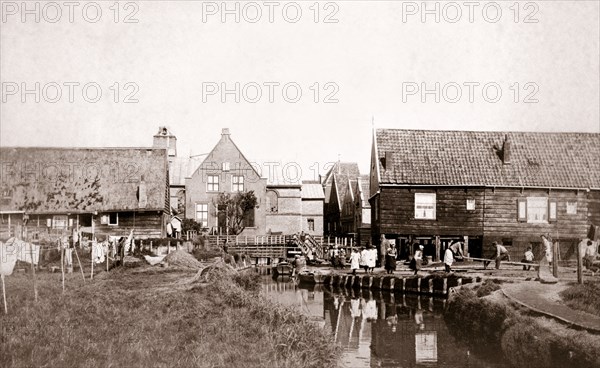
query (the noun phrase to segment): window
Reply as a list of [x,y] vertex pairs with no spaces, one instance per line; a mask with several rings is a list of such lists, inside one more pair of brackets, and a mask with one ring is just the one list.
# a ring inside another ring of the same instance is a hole
[[267,212],[272,213],[277,213],[278,211],[278,200],[277,193],[271,190],[268,190],[266,194],[266,204]]
[[574,215],[577,214],[577,202],[567,202],[566,207],[566,213],[570,215]]
[[217,175],[208,175],[207,180],[207,191],[219,191],[219,176]]
[[544,197],[527,197],[527,223],[548,223],[548,198]]
[[113,226],[119,225],[118,224],[118,213],[110,213],[108,216],[108,225]]
[[204,228],[208,227],[208,204],[196,204],[196,221],[201,224],[202,227]]
[[235,175],[233,176],[232,177],[232,192],[240,192],[244,191],[244,177],[242,176]]
[[436,219],[436,193],[415,193],[415,219]]
[[315,227],[314,228],[315,224],[314,219],[307,219],[308,226],[308,230],[310,231],[314,231]]
[[475,199],[467,199],[466,204],[466,209],[469,210],[475,210]]
[[255,225],[255,214],[254,207],[244,214],[243,222],[243,226],[246,227],[254,227]]
[[228,162],[223,162],[222,165],[222,171],[230,171],[230,163]]
[[54,215],[52,219],[52,228],[55,229],[61,229],[66,230],[68,225],[68,217],[63,215]]

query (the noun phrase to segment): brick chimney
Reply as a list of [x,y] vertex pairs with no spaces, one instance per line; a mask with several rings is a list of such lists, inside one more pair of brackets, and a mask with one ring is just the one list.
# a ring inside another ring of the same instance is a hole
[[222,128],[222,138],[227,139],[229,139],[230,133],[229,128]]
[[177,140],[176,136],[171,133],[166,126],[160,126],[158,133],[154,135],[153,144],[153,148],[162,148],[167,149],[168,157],[176,157],[177,153],[176,148]]
[[510,142],[508,134],[507,135],[506,133],[504,142],[502,148],[502,154],[503,164],[510,164],[511,162],[511,153],[512,155],[511,148],[511,142]]

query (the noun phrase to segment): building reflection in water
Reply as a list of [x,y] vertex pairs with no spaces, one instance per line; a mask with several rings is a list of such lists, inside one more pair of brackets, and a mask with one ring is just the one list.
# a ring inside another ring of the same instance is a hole
[[335,340],[343,349],[342,364],[348,367],[377,367],[381,366],[400,367],[507,367],[502,357],[487,357],[484,361],[469,353],[469,348],[462,342],[456,340],[450,333],[443,318],[443,312],[446,300],[427,297],[395,294],[387,292],[348,289],[318,285],[298,287],[291,279],[269,279],[263,283],[263,291],[270,298],[282,304],[297,308],[314,321],[331,330]]

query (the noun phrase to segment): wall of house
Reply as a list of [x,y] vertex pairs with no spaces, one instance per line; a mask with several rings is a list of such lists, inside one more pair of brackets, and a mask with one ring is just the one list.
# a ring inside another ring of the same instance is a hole
[[300,232],[302,229],[302,220],[301,216],[302,212],[301,193],[300,186],[292,186],[288,187],[269,187],[269,191],[274,191],[277,195],[277,212],[268,212],[266,215],[266,231],[273,233],[292,234]]
[[[473,236],[482,234],[483,228],[483,189],[475,189],[449,188],[430,189],[412,188],[382,187],[379,200],[380,214],[380,232],[386,234],[421,235],[469,235]],[[415,219],[414,213],[415,207],[414,200],[416,193],[436,193],[436,220]],[[467,199],[475,199],[475,210],[466,209]]]
[[590,225],[600,226],[600,190],[591,190],[586,196],[588,200],[588,220]]
[[[314,236],[322,236],[324,232],[323,199],[302,199],[302,229],[304,232]],[[308,219],[314,219],[314,230],[309,230],[308,225]]]
[[137,239],[160,238],[165,237],[165,226],[168,216],[162,212],[154,211],[149,212],[118,212],[118,225],[101,224],[101,217],[105,213],[101,213],[93,217],[95,233],[98,234],[116,236],[128,236],[131,230],[134,229],[134,237]]
[[[520,260],[524,253],[527,246],[532,243],[537,260],[542,254],[540,235],[549,234],[555,241],[559,240],[561,244],[561,258],[570,258],[574,256],[575,250],[572,245],[580,239],[585,238],[589,228],[588,215],[588,195],[585,191],[567,190],[531,189],[506,188],[492,189],[485,189],[484,201],[485,209],[483,246],[484,244],[484,254],[490,254],[494,251],[492,245],[492,241],[500,241],[506,244],[512,256]],[[543,197],[556,201],[557,209],[557,216],[556,221],[543,223],[532,223],[525,221],[519,221],[518,212],[518,198]],[[577,214],[567,214],[567,202],[577,202]]]
[[[266,188],[266,180],[258,175],[231,140],[228,134],[224,134],[219,142],[191,178],[186,179],[186,218],[196,218],[195,209],[197,203],[204,203],[209,205],[208,218],[208,227],[212,228],[217,226],[217,214],[214,204],[220,192],[232,193],[232,176],[237,175],[244,176],[244,191],[254,191],[258,201],[258,206],[255,210],[255,226],[251,228],[245,228],[241,235],[252,236],[266,234],[266,202],[265,198]],[[219,192],[207,192],[208,175],[217,175],[219,179]],[[229,162],[229,171],[223,171],[222,162]]]

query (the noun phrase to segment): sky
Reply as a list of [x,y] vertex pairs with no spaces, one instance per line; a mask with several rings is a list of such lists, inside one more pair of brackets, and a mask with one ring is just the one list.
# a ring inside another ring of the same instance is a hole
[[178,138],[178,156],[207,154],[218,141],[222,128],[230,128],[231,136],[247,158],[266,171],[275,161],[284,172],[278,175],[315,179],[336,161],[357,162],[363,174],[368,174],[373,127],[407,129],[580,132],[600,132],[599,1],[499,1],[495,2],[407,1],[298,1],[294,2],[204,1],[122,1],[26,2],[1,0],[0,71],[2,102],[0,109],[0,146],[149,147],[160,126],[167,126]]

